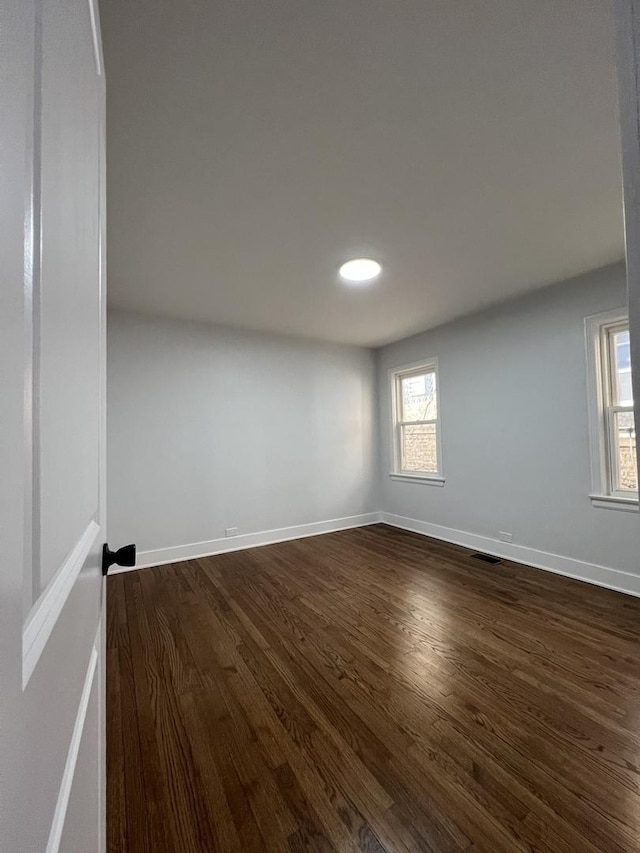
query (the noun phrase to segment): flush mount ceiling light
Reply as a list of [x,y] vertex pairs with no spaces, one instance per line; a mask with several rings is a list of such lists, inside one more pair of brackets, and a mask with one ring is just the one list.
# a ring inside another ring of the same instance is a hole
[[339,275],[343,280],[354,283],[362,283],[371,281],[379,276],[382,270],[381,265],[375,260],[368,258],[357,258],[345,262],[339,269]]

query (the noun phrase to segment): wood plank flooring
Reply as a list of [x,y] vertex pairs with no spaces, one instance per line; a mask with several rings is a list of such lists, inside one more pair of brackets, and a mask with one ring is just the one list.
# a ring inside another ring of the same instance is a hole
[[492,566],[474,560],[466,549],[378,525],[114,576],[108,580],[108,850],[112,853],[207,853],[211,851],[432,851],[587,853],[630,853],[640,850],[640,600],[508,562]]

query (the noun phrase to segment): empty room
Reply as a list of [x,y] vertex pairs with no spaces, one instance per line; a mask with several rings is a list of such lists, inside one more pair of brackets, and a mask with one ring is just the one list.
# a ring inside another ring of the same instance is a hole
[[0,319],[0,605],[0,850],[4,853],[343,853],[636,853],[640,848],[640,526],[636,421],[640,394],[640,0],[379,0],[0,0],[0,198],[3,277]]

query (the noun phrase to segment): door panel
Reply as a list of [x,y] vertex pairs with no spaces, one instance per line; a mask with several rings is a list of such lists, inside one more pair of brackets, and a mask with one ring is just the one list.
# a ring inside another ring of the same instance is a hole
[[104,849],[104,649],[103,632],[104,584],[100,569],[101,547],[106,538],[104,508],[104,371],[105,367],[104,240],[104,118],[105,82],[102,74],[97,9],[89,0],[4,0],[0,5],[0,127],[0,246],[2,285],[0,292],[0,620],[0,850],[34,853],[69,851],[93,853]]
[[99,125],[97,121],[100,93],[98,89],[89,4],[86,0],[58,0],[42,3],[41,170],[41,243],[39,373],[40,574],[39,593],[46,587],[98,511],[99,389],[100,338],[96,335],[100,307],[94,290],[86,286],[99,268]]
[[102,717],[100,709],[100,683],[97,668],[97,649],[92,659],[93,669],[89,670],[85,681],[83,697],[79,711],[81,715],[78,726],[73,730],[77,738],[73,744],[74,750],[77,742],[77,755],[75,759],[75,770],[72,777],[66,809],[65,819],[61,826],[60,850],[70,853],[84,853],[95,849],[95,843],[100,831],[101,810],[100,805],[100,791],[95,782],[100,773],[99,754],[94,745],[100,741],[100,727],[102,723]]

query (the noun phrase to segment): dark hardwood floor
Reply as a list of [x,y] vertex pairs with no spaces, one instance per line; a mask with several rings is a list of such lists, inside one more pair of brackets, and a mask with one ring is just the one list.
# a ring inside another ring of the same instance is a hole
[[494,566],[475,561],[465,549],[379,525],[114,576],[108,580],[108,851],[143,853],[226,851],[485,851],[548,851],[552,853],[630,853],[640,850],[640,600],[505,561]]

